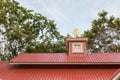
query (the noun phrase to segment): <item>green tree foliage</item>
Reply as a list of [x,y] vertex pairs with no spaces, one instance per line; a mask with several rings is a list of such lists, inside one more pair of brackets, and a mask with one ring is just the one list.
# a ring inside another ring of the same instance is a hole
[[33,47],[27,47],[26,52],[32,53],[30,52],[35,53],[42,53],[40,52],[45,53],[63,53],[67,52],[66,45],[65,41],[64,40],[62,36],[62,39],[57,40],[57,42],[52,41],[50,42],[40,42],[42,43],[38,42],[35,43],[31,46]]
[[98,13],[99,17],[98,19],[93,20],[92,24],[92,28],[91,29],[84,32],[83,37],[88,37],[89,39],[88,45],[88,49],[89,51],[94,53],[97,52],[120,52],[120,18],[116,18],[113,16],[108,17],[107,14],[109,14],[105,11],[101,11],[103,12]]
[[[0,52],[1,60],[9,60],[17,55],[22,52],[54,52],[51,50],[53,50],[57,51],[57,47],[54,48],[54,50],[52,46],[55,44],[54,41],[62,41],[63,39],[63,38],[57,30],[56,26],[54,22],[54,21],[48,19],[39,13],[35,13],[31,10],[27,10],[27,9],[21,6],[19,6],[19,3],[13,0],[1,0],[0,3]],[[53,49],[50,49],[51,48]],[[58,49],[59,51],[59,48]]]

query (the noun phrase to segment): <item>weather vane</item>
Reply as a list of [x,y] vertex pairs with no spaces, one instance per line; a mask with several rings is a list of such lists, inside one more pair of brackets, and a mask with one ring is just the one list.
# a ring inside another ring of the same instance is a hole
[[79,37],[79,32],[78,28],[74,28],[73,30],[73,34],[76,38]]

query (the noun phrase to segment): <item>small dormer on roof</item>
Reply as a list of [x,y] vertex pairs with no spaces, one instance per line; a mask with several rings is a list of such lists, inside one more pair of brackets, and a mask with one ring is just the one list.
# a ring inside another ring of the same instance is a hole
[[79,57],[77,56],[82,57],[83,57],[87,55],[86,45],[88,41],[88,38],[66,38],[67,45],[68,51],[68,55],[70,56],[74,56]]

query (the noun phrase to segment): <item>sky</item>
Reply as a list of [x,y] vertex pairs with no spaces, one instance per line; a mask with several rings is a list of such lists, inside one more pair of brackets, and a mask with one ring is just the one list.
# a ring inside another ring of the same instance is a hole
[[98,16],[97,14],[103,10],[107,11],[108,12],[108,16],[114,15],[116,17],[120,17],[120,0],[15,0],[20,3],[20,5],[28,9],[34,10],[34,12],[41,13],[41,14],[49,19],[54,20],[56,25],[57,25],[58,31],[63,35],[71,34],[71,36],[74,28],[78,28],[81,35],[82,33],[83,35],[84,31],[91,29],[91,25],[93,20],[98,18]]

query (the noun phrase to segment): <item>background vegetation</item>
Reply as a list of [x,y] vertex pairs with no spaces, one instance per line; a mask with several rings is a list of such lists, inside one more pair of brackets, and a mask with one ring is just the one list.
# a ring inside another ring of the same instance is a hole
[[116,52],[116,53],[120,52],[120,18],[117,18],[112,15],[113,16],[108,17],[107,14],[109,14],[105,11],[101,11],[103,12],[98,13],[99,18],[94,20],[93,21],[91,27],[92,27],[91,29],[84,32],[83,37],[88,37],[89,39],[88,44],[88,48],[89,52],[95,53],[98,52],[102,53],[109,52],[114,52],[112,53]]

